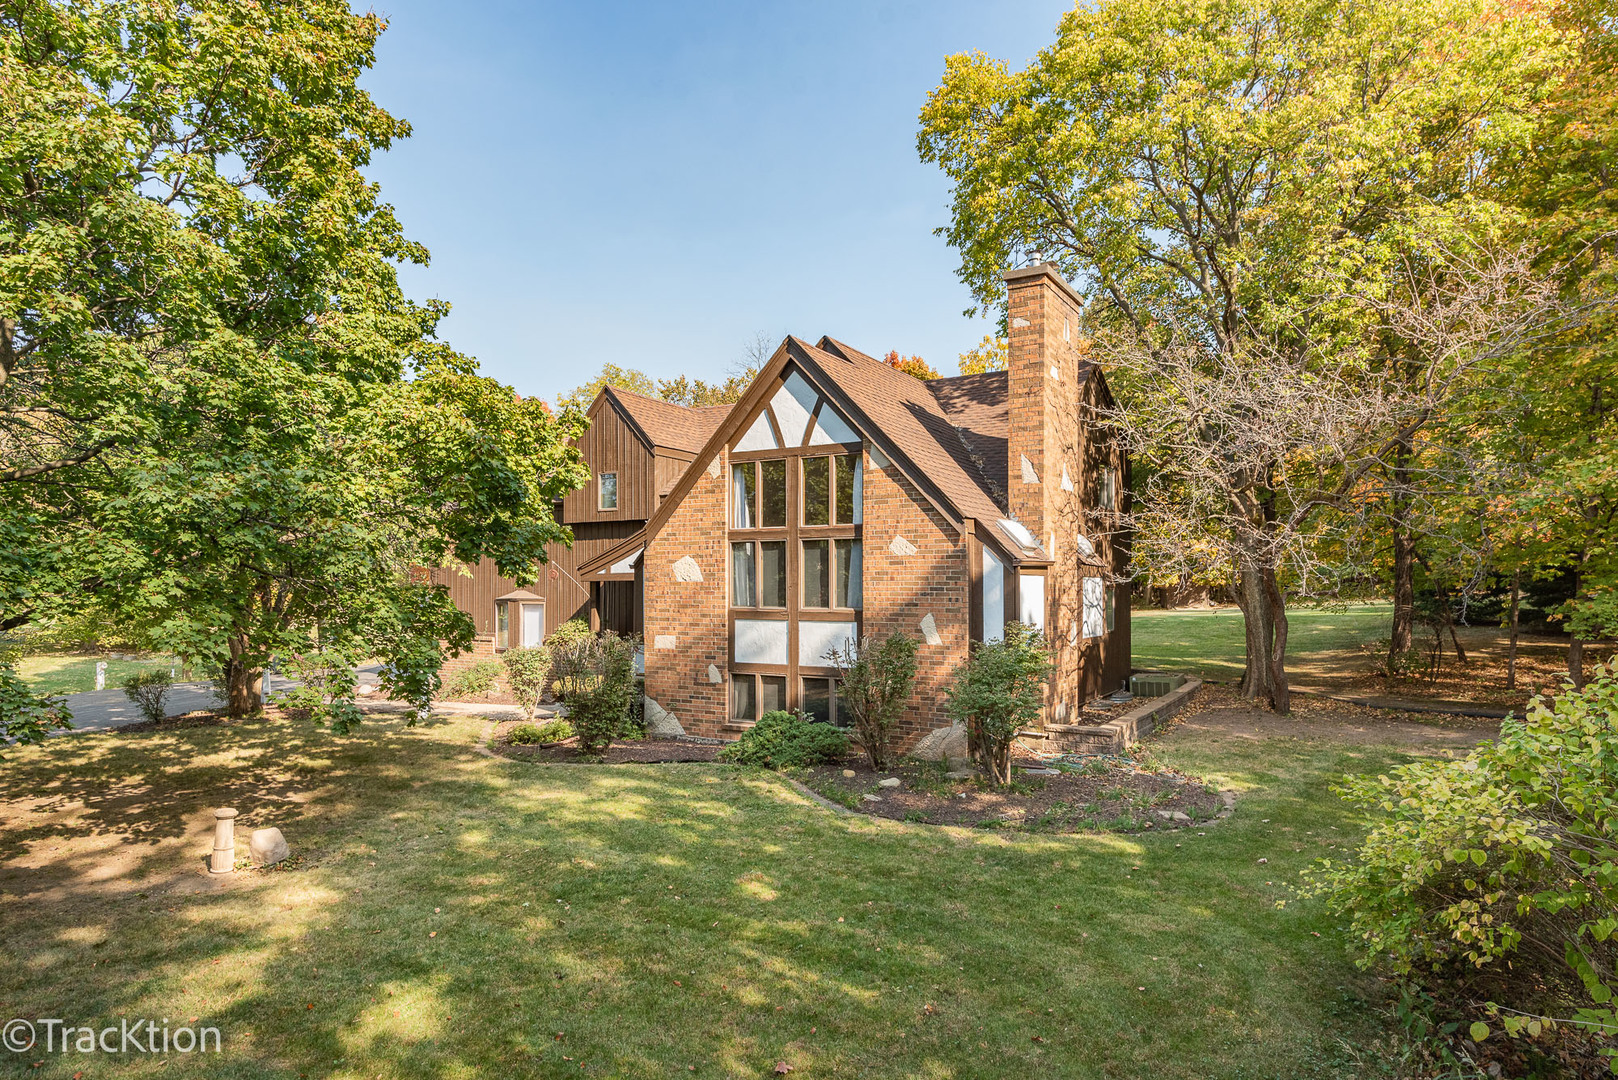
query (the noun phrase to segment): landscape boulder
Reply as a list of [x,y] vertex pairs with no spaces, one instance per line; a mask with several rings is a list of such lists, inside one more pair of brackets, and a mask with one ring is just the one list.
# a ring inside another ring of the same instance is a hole
[[271,827],[254,830],[251,835],[249,849],[252,862],[255,866],[262,867],[274,865],[286,859],[290,853],[289,846],[282,833],[278,828]]
[[971,762],[966,727],[962,724],[956,724],[946,728],[936,729],[920,740],[910,754],[918,760],[945,762],[951,771],[958,771],[970,767]]
[[685,732],[677,717],[648,696],[643,695],[643,709],[647,735],[655,737],[672,737],[683,736]]

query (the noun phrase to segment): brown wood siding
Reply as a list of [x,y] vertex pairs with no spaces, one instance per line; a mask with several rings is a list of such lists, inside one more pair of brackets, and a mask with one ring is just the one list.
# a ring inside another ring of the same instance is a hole
[[[590,414],[590,424],[577,445],[591,469],[591,477],[584,487],[565,496],[562,502],[564,520],[573,525],[590,522],[642,522],[650,516],[656,505],[656,478],[652,451],[606,397],[596,402]],[[618,504],[616,510],[600,511],[597,477],[606,472],[617,473]]]
[[[575,568],[634,534],[644,522],[635,521],[583,523],[574,525],[575,540],[572,548],[553,543],[548,549],[549,562],[541,568],[539,580],[525,588],[545,600],[545,633],[549,635],[570,618],[588,618],[589,589]],[[496,598],[520,588],[513,580],[499,574],[492,561],[485,559],[468,576],[442,568],[431,571],[433,582],[448,585],[451,598],[458,608],[472,615],[479,637],[493,637]]]
[[655,459],[655,469],[654,508],[664,494],[669,493],[691,463],[692,457],[671,452],[665,449],[660,449]]

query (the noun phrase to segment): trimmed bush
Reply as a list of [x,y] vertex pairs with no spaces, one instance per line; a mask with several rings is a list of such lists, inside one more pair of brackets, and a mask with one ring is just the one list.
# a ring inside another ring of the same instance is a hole
[[956,669],[951,687],[946,691],[948,714],[966,726],[971,752],[996,785],[1010,783],[1010,750],[1019,729],[1038,721],[1043,704],[1046,681],[1052,665],[1042,631],[1017,622],[1007,622],[1002,640],[975,645],[970,658]]
[[552,652],[546,646],[509,649],[501,656],[513,697],[526,716],[532,718],[544,691],[552,666]]
[[575,733],[571,724],[566,720],[557,718],[538,723],[524,723],[517,726],[510,731],[507,737],[508,742],[515,745],[531,745],[557,743],[572,737]]
[[[1618,1032],[1614,1001],[1618,955],[1618,676],[1602,667],[1582,691],[1568,686],[1550,704],[1536,697],[1524,721],[1507,720],[1496,743],[1486,743],[1460,761],[1421,761],[1393,769],[1387,776],[1351,778],[1335,790],[1374,818],[1354,863],[1320,862],[1310,872],[1308,895],[1320,895],[1363,942],[1362,967],[1382,958],[1399,974],[1422,980],[1472,971],[1500,1000],[1483,1009],[1511,1033],[1537,1034],[1545,1008],[1574,1008],[1574,1021]],[[1473,1039],[1488,1037],[1488,1024],[1481,1017],[1473,1023]]]
[[586,621],[581,619],[571,619],[566,621],[549,636],[546,643],[554,647],[571,645],[581,640],[595,636]]
[[166,699],[173,686],[173,680],[168,671],[160,668],[138,673],[126,679],[123,684],[124,691],[129,700],[136,704],[145,719],[149,721],[160,721],[166,717]]
[[841,761],[848,751],[849,741],[843,732],[829,724],[812,721],[804,716],[785,711],[773,711],[764,714],[756,724],[718,754],[718,760],[737,764],[756,765],[773,769],[804,767]]
[[613,740],[625,733],[631,700],[637,684],[634,669],[634,657],[639,644],[637,639],[607,632],[555,646],[553,654],[556,692],[566,703],[570,720],[578,736],[580,750],[587,755],[599,756]]
[[486,697],[499,691],[498,680],[506,671],[505,666],[498,660],[488,660],[479,662],[452,675],[445,685],[444,694],[450,700],[463,700],[473,697]]

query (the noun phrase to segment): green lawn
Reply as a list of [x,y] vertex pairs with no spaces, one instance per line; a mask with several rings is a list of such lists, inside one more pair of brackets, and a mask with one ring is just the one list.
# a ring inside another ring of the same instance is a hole
[[[1275,905],[1303,865],[1350,842],[1355,826],[1325,787],[1341,771],[1384,769],[1403,757],[1390,747],[1314,741],[1308,731],[1271,740],[1176,733],[1156,754],[1243,792],[1235,818],[1205,830],[1153,835],[1030,835],[937,828],[834,815],[768,774],[710,765],[590,767],[515,763],[474,753],[481,722],[466,718],[415,728],[377,722],[342,740],[285,720],[165,733],[72,736],[10,752],[0,771],[0,991],[7,1016],[63,1017],[100,1027],[118,1017],[198,1017],[225,1032],[220,1056],[127,1055],[115,1075],[258,1077],[672,1076],[759,1077],[784,1059],[806,1077],[1298,1077],[1386,1075],[1366,988],[1329,916],[1312,904]],[[220,890],[199,870],[210,846],[212,806],[240,808],[239,851],[254,826],[280,825],[303,862],[288,872],[238,874]],[[0,1076],[107,1076],[107,1055],[0,1053]]]
[[[95,665],[103,657],[60,654],[47,654],[22,657],[17,664],[18,673],[36,693],[70,694],[95,690]],[[106,688],[113,689],[120,687],[124,679],[143,671],[161,668],[167,671],[174,663],[173,658],[159,657],[139,660],[107,660]],[[176,668],[176,677],[182,676]]]
[[[1135,610],[1131,615],[1133,666],[1191,673],[1200,677],[1227,681],[1241,678],[1245,656],[1244,619],[1239,609],[1232,607],[1209,610]],[[1314,661],[1338,669],[1343,653],[1357,654],[1361,647],[1388,636],[1392,610],[1390,603],[1355,603],[1342,610],[1296,609],[1288,611],[1288,665],[1307,670]]]

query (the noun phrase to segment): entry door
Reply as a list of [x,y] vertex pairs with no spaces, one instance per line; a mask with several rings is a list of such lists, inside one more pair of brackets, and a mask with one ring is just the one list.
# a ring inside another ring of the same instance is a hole
[[521,631],[523,647],[534,647],[542,644],[544,636],[544,613],[545,609],[543,604],[522,604],[521,609]]

